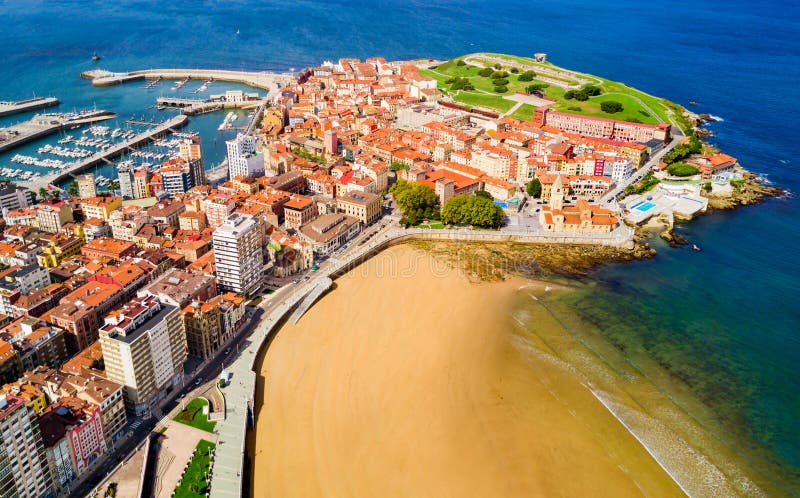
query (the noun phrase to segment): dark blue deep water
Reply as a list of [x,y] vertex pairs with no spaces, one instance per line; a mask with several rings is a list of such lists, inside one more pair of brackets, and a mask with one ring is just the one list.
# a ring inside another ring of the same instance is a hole
[[[468,52],[487,51],[529,55],[542,50],[555,64],[617,80],[685,105],[697,100],[695,111],[712,113],[725,120],[712,126],[717,136],[710,140],[749,168],[791,192],[800,192],[800,149],[798,135],[800,67],[800,7],[796,2],[681,0],[670,2],[605,2],[589,0],[498,2],[464,0],[440,2],[234,1],[220,2],[44,2],[0,1],[0,101],[50,93],[60,97],[68,108],[96,105],[130,116],[152,103],[153,94],[145,95],[138,84],[102,90],[93,89],[76,74],[93,66],[89,59],[95,50],[104,57],[99,66],[117,71],[151,67],[205,67],[286,71],[344,56],[400,58],[425,57],[448,58]],[[592,276],[599,284],[571,299],[581,315],[596,322],[615,344],[642,349],[684,381],[717,414],[726,433],[757,448],[774,484],[788,494],[800,494],[800,237],[798,200],[785,197],[731,212],[711,214],[680,229],[704,251],[662,248],[654,260],[601,268]],[[213,143],[220,114],[192,125],[204,133],[205,146],[211,161],[222,159],[222,141]]]

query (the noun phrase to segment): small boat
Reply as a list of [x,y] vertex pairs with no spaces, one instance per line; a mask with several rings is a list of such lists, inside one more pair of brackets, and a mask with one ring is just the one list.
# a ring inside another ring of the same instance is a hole
[[237,28],[236,35],[239,35],[240,34],[240,30],[238,29]]
[[690,105],[694,106],[698,105],[697,102],[692,100],[692,101],[689,102]]
[[93,56],[92,57],[92,61],[98,61],[102,58],[96,53],[98,52],[94,52]]
[[699,251],[697,252],[701,251],[700,247],[695,244],[694,245],[693,243],[692,248],[694,251]]

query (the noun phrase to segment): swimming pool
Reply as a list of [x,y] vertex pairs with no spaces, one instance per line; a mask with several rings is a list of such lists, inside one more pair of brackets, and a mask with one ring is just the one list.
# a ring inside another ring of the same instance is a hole
[[508,208],[508,203],[503,201],[493,201],[494,203],[495,204],[504,209]]
[[644,212],[648,211],[652,209],[656,206],[654,203],[641,201],[632,206],[631,205],[631,209],[635,209],[639,211]]

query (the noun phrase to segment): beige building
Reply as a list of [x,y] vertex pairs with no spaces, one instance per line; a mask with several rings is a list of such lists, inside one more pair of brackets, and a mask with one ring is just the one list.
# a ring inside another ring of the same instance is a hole
[[317,214],[317,210],[313,198],[304,195],[294,194],[284,205],[284,216],[286,228],[292,228],[296,229],[305,224],[313,220]]
[[152,409],[165,399],[168,392],[181,386],[183,377],[183,366],[186,360],[186,337],[179,307],[161,303],[153,296],[137,298],[106,316],[106,324],[100,330],[100,338],[107,378],[125,385],[126,409],[137,416],[149,415]]
[[88,173],[77,177],[77,183],[79,195],[80,199],[84,199],[98,196],[97,195],[97,191],[94,174]]
[[228,338],[226,331],[223,326],[222,313],[219,305],[211,302],[201,302],[195,301],[183,308],[182,313],[185,326],[188,350],[189,354],[199,358],[206,359],[212,356]]
[[40,230],[52,233],[59,233],[62,226],[66,223],[74,221],[72,210],[67,202],[61,201],[48,201],[39,203],[37,213],[38,225]]
[[369,225],[380,217],[381,211],[381,198],[376,194],[365,192],[349,192],[343,196],[337,199],[337,208],[339,211],[356,218],[364,224]]

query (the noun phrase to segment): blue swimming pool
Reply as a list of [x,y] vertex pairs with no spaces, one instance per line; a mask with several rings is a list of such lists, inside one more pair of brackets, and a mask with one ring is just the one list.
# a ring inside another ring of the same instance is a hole
[[505,209],[508,208],[508,203],[503,201],[494,201],[494,205],[495,204]]
[[655,207],[656,206],[654,203],[650,202],[640,202],[632,206],[632,209],[635,209],[642,212],[645,212]]

